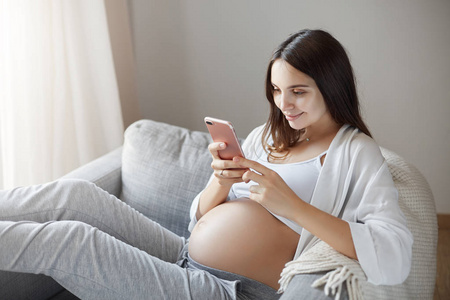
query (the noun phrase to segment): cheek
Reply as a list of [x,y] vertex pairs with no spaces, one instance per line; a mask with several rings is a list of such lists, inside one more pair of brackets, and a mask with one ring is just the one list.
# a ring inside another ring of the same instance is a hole
[[320,95],[315,95],[315,97],[313,97],[309,103],[309,108],[316,113],[316,114],[321,115],[327,112],[328,111],[324,100],[323,97],[319,96]]
[[319,115],[324,115],[322,114],[326,113],[327,109],[325,105],[323,104],[325,103],[320,103],[318,100],[315,104],[314,102],[314,107],[312,109]]
[[324,114],[328,112],[328,109],[323,99],[321,99],[320,104],[318,109]]
[[281,103],[280,99],[281,98],[275,95],[273,97],[274,101],[274,105],[275,104],[277,108],[280,108]]

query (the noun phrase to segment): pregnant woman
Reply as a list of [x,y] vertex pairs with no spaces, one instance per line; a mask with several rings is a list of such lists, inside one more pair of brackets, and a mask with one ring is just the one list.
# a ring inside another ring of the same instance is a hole
[[[220,159],[218,151],[227,147],[225,143],[212,143],[209,147],[213,160],[212,164],[213,174],[206,188],[194,199],[191,209],[190,237],[188,241],[168,231],[94,185],[84,181],[67,180],[41,185],[0,192],[0,271],[0,280],[9,274],[23,273],[46,274],[81,299],[278,299],[280,273],[286,263],[296,258],[316,239],[322,240],[339,252],[359,262],[369,281],[375,284],[400,284],[408,276],[411,263],[412,236],[397,202],[397,192],[383,157],[361,117],[352,68],[344,48],[329,33],[319,30],[302,30],[286,39],[274,52],[267,69],[266,95],[271,107],[267,123],[253,130],[242,147],[246,158]],[[19,289],[20,281],[14,285],[0,286],[0,299],[14,298],[14,289]],[[312,287],[297,290],[298,298],[311,299]]]

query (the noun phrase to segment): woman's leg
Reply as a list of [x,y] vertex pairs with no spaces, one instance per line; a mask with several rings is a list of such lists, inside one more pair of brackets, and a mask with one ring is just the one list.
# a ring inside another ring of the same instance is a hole
[[[312,285],[314,281],[320,278],[326,274],[326,272],[320,272],[322,273],[304,274],[299,274],[293,277],[286,290],[281,296],[280,300],[299,299],[307,299],[328,300],[335,299],[335,295],[326,295],[323,289],[323,287],[319,288],[313,288]],[[347,288],[344,282],[342,289],[341,294],[339,299],[343,300],[348,299],[348,295]]]
[[142,250],[165,261],[176,262],[180,251],[185,243],[184,238],[178,236],[149,219],[114,196],[99,188],[94,184],[88,181],[67,179],[53,182],[46,184],[18,188],[7,191],[0,191],[0,221],[30,221],[41,223],[50,221],[73,220],[82,222],[93,226],[126,243]]
[[135,247],[129,245],[85,223],[74,221],[56,221],[41,223],[27,221],[13,222],[0,220],[0,269],[15,272],[41,273],[50,276],[75,295],[82,299],[232,299],[233,293],[214,277],[207,272],[182,268],[176,264],[163,261]]
[[[9,191],[0,191],[0,220],[18,221],[27,220],[41,223],[53,220],[76,220],[90,224],[111,235],[150,254],[166,261],[175,262],[181,249],[184,244],[184,240],[150,220],[115,197],[100,189],[93,184],[85,181],[75,180],[63,180],[47,184],[16,189]],[[42,279],[47,284],[48,288],[54,289],[55,285],[50,281]],[[22,275],[27,281],[37,279]],[[0,277],[11,275],[0,271]],[[0,286],[1,291],[5,289]]]

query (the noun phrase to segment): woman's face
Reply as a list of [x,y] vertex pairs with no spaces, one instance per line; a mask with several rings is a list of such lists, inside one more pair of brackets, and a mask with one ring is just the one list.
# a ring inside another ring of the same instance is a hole
[[334,123],[325,103],[324,99],[315,82],[312,78],[296,69],[284,60],[278,59],[273,63],[271,71],[271,80],[273,88],[273,97],[276,105],[284,115],[292,128],[298,130],[313,126],[314,127],[326,126],[331,121]]

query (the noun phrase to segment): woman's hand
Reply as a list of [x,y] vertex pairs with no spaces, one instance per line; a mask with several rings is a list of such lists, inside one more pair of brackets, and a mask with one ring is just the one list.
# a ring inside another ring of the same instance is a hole
[[356,253],[351,234],[350,228],[347,222],[331,215],[303,201],[291,190],[280,176],[275,172],[256,162],[247,159],[235,157],[233,160],[243,168],[251,169],[243,174],[243,180],[246,182],[253,181],[259,184],[250,187],[250,199],[256,201],[273,213],[282,216],[291,220],[303,227],[311,233],[327,243],[335,249],[353,259],[358,259]]
[[253,181],[259,184],[250,186],[250,199],[259,203],[273,213],[290,219],[293,219],[294,214],[299,210],[304,202],[298,197],[279,175],[274,171],[254,161],[238,157],[236,157],[232,160],[239,166],[248,170],[243,175],[242,180],[246,182]]
[[232,160],[222,160],[217,152],[226,148],[226,143],[216,142],[210,144],[208,147],[213,159],[211,166],[213,168],[215,177],[207,187],[203,191],[199,200],[199,206],[196,215],[198,220],[211,209],[226,201],[228,195],[232,185],[235,183],[243,181],[242,176],[248,170],[240,167],[237,163]]
[[238,164],[232,160],[225,160],[221,159],[218,152],[226,148],[226,144],[222,142],[216,142],[210,144],[208,148],[213,158],[211,165],[212,169],[214,170],[214,174],[219,184],[223,186],[230,186],[235,183],[243,181],[242,176],[248,169],[242,167]]

